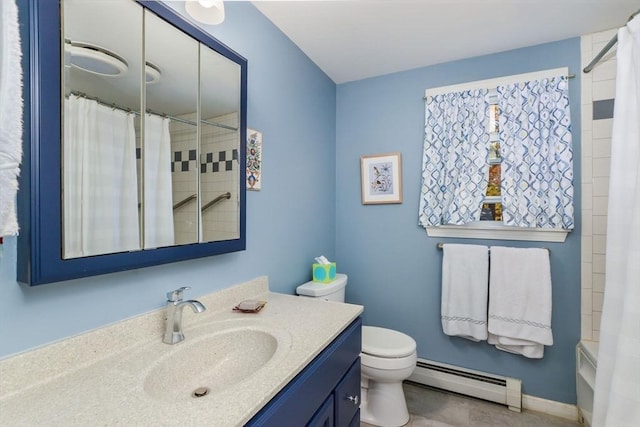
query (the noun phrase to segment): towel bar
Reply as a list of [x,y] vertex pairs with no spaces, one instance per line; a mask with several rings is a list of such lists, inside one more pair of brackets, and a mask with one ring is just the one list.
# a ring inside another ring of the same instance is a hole
[[[443,249],[443,247],[444,243],[440,242],[436,244],[436,247],[439,249]],[[540,249],[546,249],[551,255],[551,250],[548,248],[544,247]],[[490,252],[490,247],[489,249],[489,254]]]

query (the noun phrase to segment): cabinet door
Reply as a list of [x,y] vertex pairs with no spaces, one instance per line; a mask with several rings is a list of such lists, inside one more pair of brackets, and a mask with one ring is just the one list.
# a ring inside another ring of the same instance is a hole
[[345,427],[350,425],[360,406],[361,366],[359,356],[335,389],[335,419],[337,427]]
[[334,427],[334,398],[332,394],[326,400],[307,425],[307,427]]

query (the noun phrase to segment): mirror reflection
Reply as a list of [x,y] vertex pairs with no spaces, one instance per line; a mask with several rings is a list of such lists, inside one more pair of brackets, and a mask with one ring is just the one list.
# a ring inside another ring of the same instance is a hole
[[189,36],[131,0],[61,1],[64,42],[63,211],[64,259],[204,242],[231,240],[240,237],[239,191],[241,186],[238,155],[240,150],[240,66]]

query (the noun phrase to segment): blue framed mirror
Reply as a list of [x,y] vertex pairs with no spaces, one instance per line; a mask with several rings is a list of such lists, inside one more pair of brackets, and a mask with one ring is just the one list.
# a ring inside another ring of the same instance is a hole
[[23,40],[25,72],[25,138],[18,207],[21,229],[18,241],[18,281],[32,286],[244,250],[246,246],[245,158],[247,86],[247,61],[162,3],[151,1],[116,0],[85,2],[77,0],[46,1],[20,0],[29,6],[29,40]]

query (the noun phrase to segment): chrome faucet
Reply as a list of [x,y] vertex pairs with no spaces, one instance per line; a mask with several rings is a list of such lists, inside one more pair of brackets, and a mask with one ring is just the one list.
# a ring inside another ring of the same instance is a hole
[[206,308],[203,304],[196,300],[191,300],[183,301],[183,291],[190,289],[190,287],[182,287],[167,293],[166,327],[163,342],[169,344],[175,344],[184,340],[185,339],[182,326],[182,313],[185,306],[190,306],[195,313],[200,313],[206,310]]

